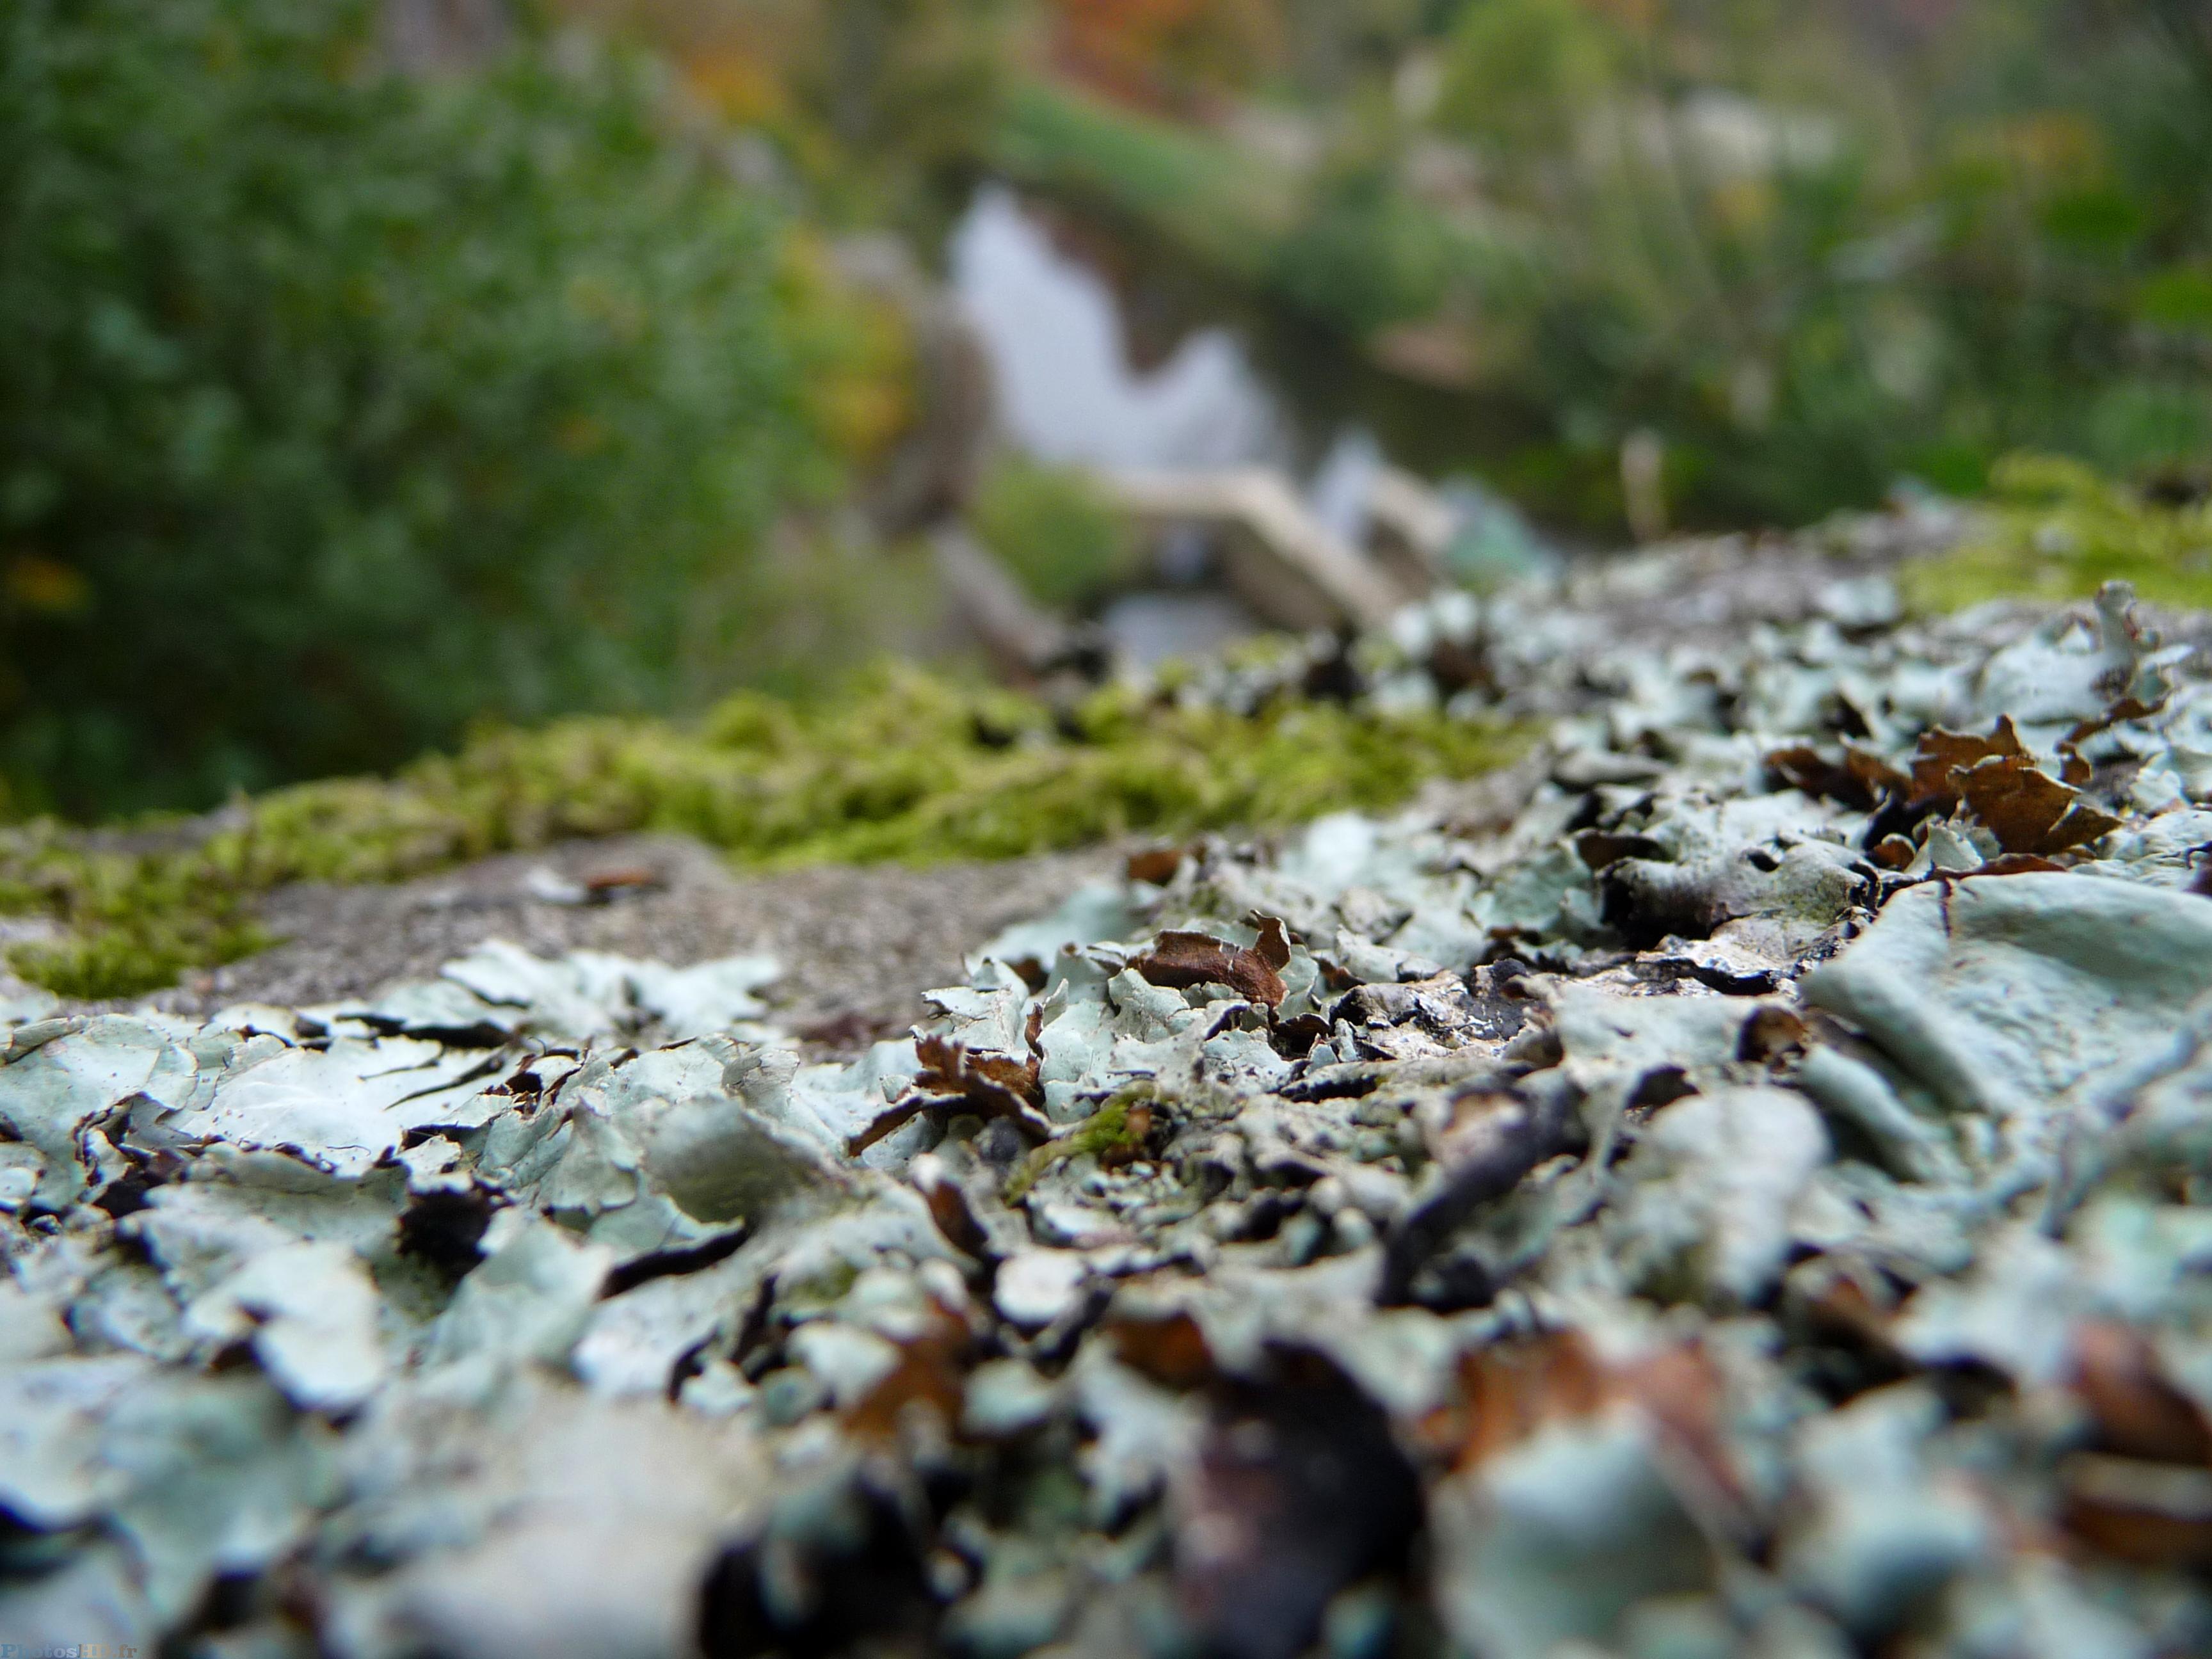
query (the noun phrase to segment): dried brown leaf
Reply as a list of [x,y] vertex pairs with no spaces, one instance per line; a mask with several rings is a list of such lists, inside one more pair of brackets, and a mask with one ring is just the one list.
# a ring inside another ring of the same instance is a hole
[[1936,727],[1923,735],[1912,761],[1911,799],[1916,807],[1932,803],[1948,809],[1960,799],[1954,775],[1992,758],[2028,758],[2008,716],[2000,716],[1992,734],[1987,738]]
[[2118,827],[2120,822],[2088,804],[2078,792],[2049,776],[2024,757],[1989,758],[1955,775],[1963,801],[1995,835],[2007,854],[2045,857],[2094,840]]
[[1912,805],[1948,810],[1963,804],[1995,834],[2006,854],[2045,857],[2096,839],[2118,827],[2118,822],[2089,804],[2075,789],[2041,771],[2021,741],[2009,716],[2001,716],[1987,738],[1936,729],[1923,735],[1913,761]]
[[1825,797],[1861,811],[1871,811],[1885,799],[1905,796],[1912,788],[1912,781],[1877,756],[1846,744],[1839,759],[1824,754],[1813,745],[1798,745],[1772,752],[1765,757],[1768,769],[1786,785],[1813,797]]
[[1187,988],[1209,983],[1224,984],[1250,1001],[1273,1008],[1279,1006],[1288,993],[1279,971],[1290,962],[1290,948],[1281,921],[1270,917],[1258,919],[1259,938],[1253,947],[1235,946],[1206,933],[1170,930],[1161,934],[1153,951],[1131,964],[1148,983],[1174,988]]
[[985,1119],[1006,1118],[1039,1141],[1051,1138],[1052,1126],[1041,1111],[1043,1096],[1036,1053],[1041,1013],[1032,1009],[1027,1036],[1033,1052],[1026,1060],[994,1052],[971,1050],[958,1042],[933,1033],[916,1036],[916,1054],[921,1063],[913,1091],[882,1113],[848,1143],[848,1153],[856,1156],[922,1114],[963,1106]]

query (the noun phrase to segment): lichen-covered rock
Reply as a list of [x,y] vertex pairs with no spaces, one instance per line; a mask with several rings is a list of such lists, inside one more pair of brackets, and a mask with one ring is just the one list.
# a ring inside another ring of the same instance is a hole
[[[2212,1650],[2212,907],[2197,866],[2212,838],[2212,685],[2191,649],[2162,646],[2119,592],[2074,617],[1993,611],[1914,626],[1856,576],[1781,621],[1650,635],[1633,623],[1670,568],[1650,563],[1437,607],[1354,653],[1381,696],[1439,703],[1447,645],[1462,698],[1553,725],[1513,789],[1436,798],[1393,820],[1331,817],[1278,841],[1171,848],[979,952],[970,982],[933,993],[913,1038],[816,1066],[766,1023],[758,960],[686,969],[494,946],[355,1006],[86,1016],[27,998],[0,1007],[0,1632],[272,1653],[1205,1655],[2172,1654]],[[1312,665],[1296,652],[1201,672],[1191,706],[1252,707]]]

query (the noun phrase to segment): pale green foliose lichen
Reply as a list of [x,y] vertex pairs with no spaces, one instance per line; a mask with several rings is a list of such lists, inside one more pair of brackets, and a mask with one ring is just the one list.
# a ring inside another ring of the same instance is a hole
[[[2212,680],[2112,592],[2081,613],[1869,623],[1861,594],[1808,615],[1737,614],[1699,640],[1622,620],[1679,568],[1662,562],[1410,622],[1377,677],[1432,672],[1438,636],[1479,659],[1506,710],[1553,721],[1516,792],[1436,798],[1389,817],[1340,813],[1267,840],[1206,837],[1134,881],[994,939],[907,1038],[816,1064],[774,1026],[759,960],[684,968],[488,945],[428,981],[336,1007],[89,1015],[20,996],[0,1020],[0,1481],[9,1639],[363,1656],[554,1651],[580,1639],[623,1653],[1557,1656],[1907,1653],[2164,1656],[2212,1645],[2212,908],[2196,865],[2212,839]],[[1226,965],[1273,936],[1273,975],[1194,984],[1154,956],[1166,931],[1211,933]],[[2118,828],[2036,855],[2004,845],[2049,831],[2021,799],[2093,807]],[[2021,749],[1946,768],[1930,759],[2008,728]]]

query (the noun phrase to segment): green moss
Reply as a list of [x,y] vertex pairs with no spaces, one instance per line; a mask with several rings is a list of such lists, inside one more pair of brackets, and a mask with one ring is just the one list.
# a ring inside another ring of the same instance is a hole
[[1158,1093],[1151,1084],[1135,1084],[1113,1095],[1090,1117],[1065,1133],[1033,1149],[1008,1177],[1005,1194],[1007,1203],[1018,1203],[1045,1173],[1056,1164],[1084,1155],[1100,1156],[1115,1150],[1139,1151],[1149,1129],[1149,1124],[1133,1128],[1129,1116],[1135,1107],[1154,1103]]
[[255,896],[289,881],[383,882],[408,878],[459,861],[569,839],[651,830],[694,835],[753,869],[830,861],[912,863],[1018,856],[1135,832],[1165,835],[1290,823],[1333,810],[1393,806],[1429,778],[1471,776],[1510,761],[1525,739],[1499,726],[1426,714],[1386,715],[1330,703],[1281,699],[1249,715],[1125,690],[1102,692],[1071,713],[1006,691],[969,688],[908,669],[884,671],[846,699],[809,708],[742,694],[695,728],[649,720],[572,719],[532,731],[485,731],[453,755],[427,758],[389,780],[344,779],[287,787],[240,804],[210,836],[119,851],[41,825],[0,833],[0,911],[49,915],[65,930],[60,941],[18,946],[9,960],[20,974],[73,996],[127,996],[166,984],[186,969],[234,958],[264,942],[251,921]]
[[1951,554],[1905,568],[1901,581],[1907,605],[1919,612],[1948,611],[1992,599],[2020,599],[2061,601],[2092,595],[2106,580],[2127,580],[2146,601],[2181,609],[2212,608],[2212,502],[2178,507],[2154,505],[2076,462],[2051,457],[2016,456],[2000,464],[1993,474],[1990,506],[1983,529]]

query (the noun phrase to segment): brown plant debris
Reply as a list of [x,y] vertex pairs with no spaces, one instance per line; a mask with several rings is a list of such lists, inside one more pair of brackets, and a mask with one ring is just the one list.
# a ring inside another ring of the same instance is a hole
[[1153,950],[1131,964],[1149,983],[1182,989],[1214,982],[1226,986],[1250,1001],[1276,1009],[1288,994],[1279,971],[1290,963],[1290,947],[1282,921],[1273,917],[1258,918],[1259,938],[1252,947],[1237,946],[1204,933],[1175,931],[1161,933]]

